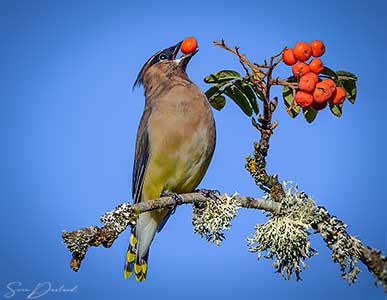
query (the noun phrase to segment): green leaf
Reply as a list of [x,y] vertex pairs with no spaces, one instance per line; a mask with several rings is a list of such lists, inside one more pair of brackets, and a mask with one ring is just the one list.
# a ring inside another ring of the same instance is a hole
[[241,76],[238,72],[231,70],[224,70],[211,74],[204,78],[204,82],[207,83],[218,83],[225,82],[235,79],[240,78]]
[[354,103],[356,98],[357,91],[356,86],[357,77],[356,75],[352,73],[347,71],[339,70],[340,71],[336,71],[336,72],[338,76],[338,85],[343,87],[346,91],[346,98],[352,103]]
[[218,110],[220,110],[225,106],[226,102],[225,97],[220,95],[224,92],[221,90],[223,86],[227,84],[227,82],[225,82],[223,83],[215,84],[206,91],[205,94],[209,102],[212,107]]
[[338,75],[331,69],[325,66],[324,65],[324,70],[320,73],[326,75],[333,78],[335,80],[337,79]]
[[343,87],[346,91],[346,98],[353,104],[355,103],[357,92],[356,85],[356,81],[354,80],[345,80],[343,81],[342,82]]
[[282,94],[287,113],[293,118],[294,118],[299,114],[300,110],[300,106],[299,106],[294,102],[293,91],[290,87],[284,85]]
[[354,74],[350,72],[341,70],[337,70],[339,71],[336,71],[336,73],[339,78],[339,79],[344,80],[350,79],[351,80],[355,80],[355,81],[357,80],[357,76]]
[[245,81],[251,88],[255,93],[258,98],[262,101],[264,100],[264,96],[261,90],[256,89],[255,85],[251,82],[249,78],[247,78],[249,77],[245,78]]
[[251,116],[252,114],[252,108],[249,102],[249,100],[247,96],[236,86],[232,85],[225,89],[225,94],[233,100],[242,110],[246,115]]
[[293,76],[291,76],[287,78],[286,81],[293,83],[297,82],[297,78]]
[[236,86],[246,95],[253,110],[255,114],[257,114],[259,113],[259,109],[255,93],[254,92],[254,91],[250,85],[246,83],[236,83]]
[[342,113],[342,106],[344,105],[334,105],[329,102],[329,106],[332,113],[337,117],[341,117]]
[[312,123],[315,119],[317,115],[318,112],[312,108],[310,107],[306,107],[308,108],[303,108],[303,112],[304,116],[308,123]]
[[210,101],[210,105],[215,109],[219,111],[225,106],[226,102],[226,100],[224,96],[221,95],[216,97]]
[[210,98],[216,94],[219,90],[221,86],[217,85],[214,85],[208,89],[205,93],[205,94],[210,102],[211,99]]

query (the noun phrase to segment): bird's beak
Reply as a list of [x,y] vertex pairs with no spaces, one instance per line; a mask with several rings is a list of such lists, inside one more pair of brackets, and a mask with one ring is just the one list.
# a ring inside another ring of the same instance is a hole
[[194,51],[190,53],[186,54],[184,54],[179,58],[178,59],[176,58],[178,53],[180,49],[180,47],[183,41],[180,41],[180,42],[173,46],[168,49],[171,49],[173,51],[172,54],[172,58],[176,61],[179,66],[185,70],[187,65],[190,60],[199,50],[198,48]]
[[177,45],[170,47],[173,49],[173,53],[172,55],[173,59],[176,59],[176,57],[180,49],[180,47],[183,41],[180,41],[180,42],[176,44]]
[[199,48],[196,49],[196,50],[190,53],[182,55],[179,59],[176,60],[179,66],[183,68],[185,70],[188,64],[188,63],[191,59],[199,50]]

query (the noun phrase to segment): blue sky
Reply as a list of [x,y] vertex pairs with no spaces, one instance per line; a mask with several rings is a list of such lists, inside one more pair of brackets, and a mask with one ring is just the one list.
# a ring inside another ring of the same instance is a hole
[[[148,280],[142,284],[123,280],[122,271],[129,233],[122,234],[111,249],[91,249],[79,272],[74,274],[68,267],[70,255],[61,242],[61,229],[70,230],[98,223],[99,216],[124,201],[130,200],[130,182],[135,136],[144,101],[141,88],[132,92],[131,87],[143,63],[155,52],[192,35],[199,39],[200,51],[187,67],[191,79],[204,89],[203,77],[222,68],[241,69],[236,59],[222,50],[212,46],[212,41],[223,37],[231,45],[241,45],[241,51],[257,62],[300,40],[322,39],[328,48],[323,61],[334,69],[348,70],[358,75],[358,99],[355,105],[345,104],[343,118],[337,119],[325,110],[311,126],[301,118],[290,120],[281,104],[276,116],[280,123],[273,137],[268,160],[269,170],[280,174],[281,179],[297,181],[301,189],[314,196],[317,202],[349,224],[349,232],[358,236],[367,244],[386,251],[387,207],[385,200],[386,165],[385,122],[386,103],[385,92],[386,4],[382,1],[281,1],[207,2],[156,1],[0,1],[0,35],[1,167],[1,224],[3,231],[1,254],[1,298],[7,291],[8,282],[22,282],[24,288],[32,288],[39,282],[50,281],[53,286],[78,287],[75,293],[46,295],[41,299],[196,299],[252,299],[259,298],[282,299],[384,299],[383,289],[374,287],[372,275],[363,266],[357,283],[350,287],[340,278],[338,266],[329,260],[330,254],[318,235],[311,236],[319,255],[309,260],[301,282],[285,281],[274,273],[270,261],[257,261],[254,255],[246,251],[246,237],[251,234],[256,223],[264,221],[263,213],[256,211],[241,211],[220,248],[208,243],[192,233],[190,206],[180,207],[153,244],[150,254]],[[259,136],[235,105],[230,102],[222,112],[214,112],[218,131],[218,140],[214,158],[201,187],[218,189],[223,192],[257,196],[262,195],[244,169],[244,157],[252,152],[252,143]],[[291,73],[289,68],[282,66],[277,69],[277,76],[286,77]],[[13,299],[24,299],[26,294],[21,292]]]

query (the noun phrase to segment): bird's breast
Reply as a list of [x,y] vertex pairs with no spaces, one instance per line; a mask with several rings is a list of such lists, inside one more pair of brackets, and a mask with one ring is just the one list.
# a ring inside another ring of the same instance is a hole
[[[189,97],[185,98],[179,93],[175,96],[174,101],[166,101],[156,106],[152,111],[148,126],[150,149],[150,156],[147,170],[147,174],[156,179],[161,185],[163,190],[169,190],[178,193],[191,192],[200,182],[206,171],[212,156],[215,145],[215,126],[211,110],[204,95],[201,92],[194,97]],[[144,188],[146,188],[146,182],[144,182]]]

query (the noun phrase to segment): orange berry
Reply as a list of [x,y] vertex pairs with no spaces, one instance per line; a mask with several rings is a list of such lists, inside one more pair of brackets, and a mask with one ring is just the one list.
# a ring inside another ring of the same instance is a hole
[[312,74],[316,76],[317,76],[316,74],[312,73],[309,72],[300,78],[298,85],[299,89],[306,92],[311,93],[313,92],[316,86],[315,78],[314,78],[310,75],[307,74]]
[[327,105],[328,102],[327,101],[320,103],[318,103],[316,102],[314,100],[310,106],[314,109],[318,111],[324,109]]
[[317,58],[314,58],[309,64],[310,71],[316,74],[317,74],[321,73],[324,69],[324,66],[321,60]]
[[316,84],[316,87],[313,93],[314,102],[321,104],[328,101],[328,99],[332,96],[332,92],[330,87],[327,83],[323,82],[320,82]]
[[297,78],[299,78],[309,72],[310,72],[310,69],[308,65],[304,63],[297,63],[292,67],[292,71],[293,75]]
[[299,42],[294,46],[293,50],[295,58],[299,60],[301,62],[303,62],[309,59],[312,54],[312,49],[310,45],[305,42]]
[[297,61],[295,57],[294,56],[293,50],[289,48],[287,48],[283,51],[282,56],[282,58],[285,64],[290,66],[294,65]]
[[313,40],[310,45],[312,50],[312,54],[314,57],[318,57],[322,56],[325,52],[325,46],[323,42],[319,40]]
[[316,74],[312,72],[309,72],[307,73],[303,76],[307,76],[311,77],[316,84],[319,82],[319,78]]
[[331,78],[327,78],[321,81],[324,82],[328,84],[330,86],[332,93],[336,90],[336,84]]
[[180,47],[182,53],[187,54],[194,52],[197,49],[198,45],[197,40],[193,37],[187,37],[182,43]]
[[298,91],[295,97],[296,103],[302,107],[306,107],[310,106],[313,101],[313,96],[310,94],[303,91]]
[[329,100],[332,104],[336,105],[337,104],[342,104],[345,100],[346,96],[346,92],[344,88],[340,87],[337,87],[333,93]]

